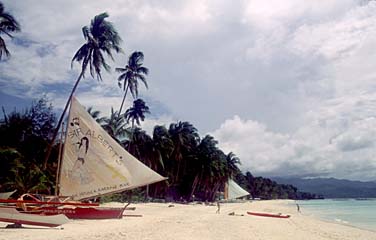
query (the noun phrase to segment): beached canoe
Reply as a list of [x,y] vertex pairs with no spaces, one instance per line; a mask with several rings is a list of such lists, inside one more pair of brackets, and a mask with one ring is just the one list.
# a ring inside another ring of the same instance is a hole
[[24,213],[18,211],[14,208],[7,208],[4,207],[0,208],[0,221],[3,222],[7,222],[17,224],[24,224],[38,226],[52,227],[56,227],[68,222],[69,222],[69,220],[66,216],[62,214],[47,216],[43,215],[39,215]]
[[282,218],[288,218],[291,216],[289,215],[276,214],[264,213],[250,212],[246,212],[250,215],[256,216],[267,217]]

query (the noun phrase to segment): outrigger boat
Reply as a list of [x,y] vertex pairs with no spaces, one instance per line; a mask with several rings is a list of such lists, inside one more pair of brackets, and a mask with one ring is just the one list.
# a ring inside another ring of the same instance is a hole
[[[166,179],[145,165],[130,154],[103,129],[87,112],[84,107],[80,104],[76,98],[72,97],[62,156],[59,160],[56,186],[57,192],[56,196],[47,196],[29,194],[25,194],[18,200],[8,203],[16,205],[26,212],[45,215],[64,214],[71,219],[98,219],[121,218],[126,207],[120,208],[99,207],[98,204],[83,202],[85,200],[97,198],[103,195],[120,192],[162,181]],[[3,198],[0,202],[7,202]]]
[[266,213],[250,212],[246,212],[250,215],[265,217],[281,218],[289,218],[290,216],[290,215],[274,214]]
[[17,224],[19,226],[22,224],[32,225],[37,226],[52,227],[56,227],[68,222],[69,222],[69,219],[63,214],[57,214],[49,216],[33,214],[19,212],[14,208],[0,208],[0,221],[5,222]]

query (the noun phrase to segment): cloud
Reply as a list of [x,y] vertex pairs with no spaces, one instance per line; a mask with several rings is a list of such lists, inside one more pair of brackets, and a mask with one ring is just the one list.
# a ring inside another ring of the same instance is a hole
[[[217,130],[212,133],[219,142],[220,147],[228,152],[232,150],[241,160],[243,170],[257,174],[273,176],[328,176],[351,179],[373,180],[376,172],[376,162],[375,158],[376,150],[374,143],[376,139],[376,127],[375,106],[376,94],[365,94],[361,96],[355,96],[352,102],[345,99],[337,99],[320,108],[313,112],[307,113],[307,122],[295,132],[288,134],[283,134],[269,130],[267,126],[251,120],[245,120],[237,116],[227,120]],[[359,105],[364,110],[359,114]]]

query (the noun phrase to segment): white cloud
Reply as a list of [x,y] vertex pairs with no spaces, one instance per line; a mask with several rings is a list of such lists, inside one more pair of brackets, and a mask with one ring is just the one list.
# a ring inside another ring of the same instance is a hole
[[376,10],[376,4],[368,4],[370,5],[356,7],[350,10],[340,17],[332,20],[321,23],[307,24],[302,25],[294,32],[292,42],[288,45],[298,54],[304,54],[304,56],[315,55],[322,55],[327,58],[332,59],[349,56],[361,46],[365,40],[376,33],[376,18],[374,14]]
[[373,180],[376,173],[376,149],[375,145],[376,137],[376,119],[375,115],[376,109],[376,94],[365,94],[361,96],[355,96],[351,102],[346,99],[350,98],[332,100],[326,105],[308,113],[305,124],[295,132],[288,134],[283,134],[269,130],[265,125],[249,120],[243,120],[237,116],[228,120],[218,129],[212,133],[219,141],[221,147],[227,152],[232,151],[242,160],[242,170],[249,170],[255,174],[312,176],[329,176],[354,179]]

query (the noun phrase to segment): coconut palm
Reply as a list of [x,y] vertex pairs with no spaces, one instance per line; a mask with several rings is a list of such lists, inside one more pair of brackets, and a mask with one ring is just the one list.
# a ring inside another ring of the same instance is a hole
[[[86,70],[89,66],[90,73],[93,78],[96,76],[99,82],[102,80],[101,71],[103,67],[106,71],[110,71],[110,66],[106,62],[103,54],[106,53],[113,61],[112,50],[118,53],[122,51],[120,47],[121,39],[111,22],[104,20],[110,16],[106,13],[101,13],[92,19],[90,26],[84,26],[82,29],[83,35],[86,42],[81,46],[72,59],[71,65],[73,68],[73,62],[76,61],[81,63],[81,72],[76,81],[57,125],[51,142],[54,142],[59,128],[63,119],[72,97],[80,81],[85,75]],[[50,153],[50,147],[46,154],[45,167]]]
[[4,39],[1,36],[1,34],[4,34],[11,38],[13,38],[14,37],[10,34],[13,32],[17,32],[21,30],[20,25],[12,15],[4,11],[4,7],[2,3],[0,1],[0,60],[1,60],[4,53],[6,57],[10,57],[10,53],[6,46]]
[[107,132],[110,136],[120,143],[124,143],[125,139],[129,138],[130,133],[128,129],[126,127],[126,123],[123,116],[119,116],[117,111],[116,110],[115,112],[113,108],[111,108],[111,113],[109,118],[104,118],[102,126]]
[[174,182],[178,182],[180,175],[185,172],[186,163],[186,159],[183,158],[186,156],[198,145],[199,140],[199,136],[197,130],[191,123],[187,122],[180,122],[171,124],[168,131],[172,141],[174,145],[174,149],[170,157],[175,161],[172,172],[173,176]]
[[142,99],[138,99],[133,102],[133,106],[128,109],[125,113],[124,115],[128,124],[131,120],[132,124],[131,127],[132,131],[131,138],[128,146],[128,150],[130,149],[133,138],[133,135],[135,122],[138,124],[136,125],[140,125],[140,120],[143,121],[144,121],[145,117],[145,113],[150,113],[149,108]]
[[138,125],[140,125],[140,120],[143,121],[145,120],[145,115],[146,113],[150,113],[149,108],[142,99],[138,99],[133,102],[133,106],[128,109],[125,113],[125,117],[128,123],[131,121],[132,123],[132,130],[134,127],[135,123]]
[[158,125],[154,127],[153,132],[153,142],[156,149],[159,153],[159,160],[163,168],[164,168],[164,164],[163,160],[169,159],[173,151],[174,147],[173,141],[172,141],[167,129],[165,126],[158,126]]
[[240,159],[232,152],[231,152],[226,155],[226,167],[227,169],[226,174],[231,178],[232,178],[240,171],[237,165],[240,164]]
[[91,106],[89,107],[88,107],[87,111],[91,116],[92,118],[96,120],[97,123],[102,124],[106,118],[104,117],[100,117],[100,113],[101,114],[99,110],[93,110],[95,109]]
[[120,88],[122,88],[124,92],[124,96],[121,105],[119,109],[119,114],[120,116],[125,101],[128,90],[130,91],[134,99],[138,97],[138,82],[141,81],[143,82],[146,88],[149,88],[145,77],[149,72],[148,68],[142,66],[144,58],[144,54],[140,51],[136,51],[131,54],[128,60],[128,62],[125,68],[116,68],[115,70],[122,74],[118,78],[118,83]]
[[[159,153],[156,148],[154,144],[153,139],[143,130],[137,127],[132,130],[132,141],[125,141],[125,147],[128,147],[129,152],[138,159],[140,160],[152,169],[156,171],[162,163],[159,160]],[[145,192],[145,199],[149,199],[149,185],[147,185]]]

